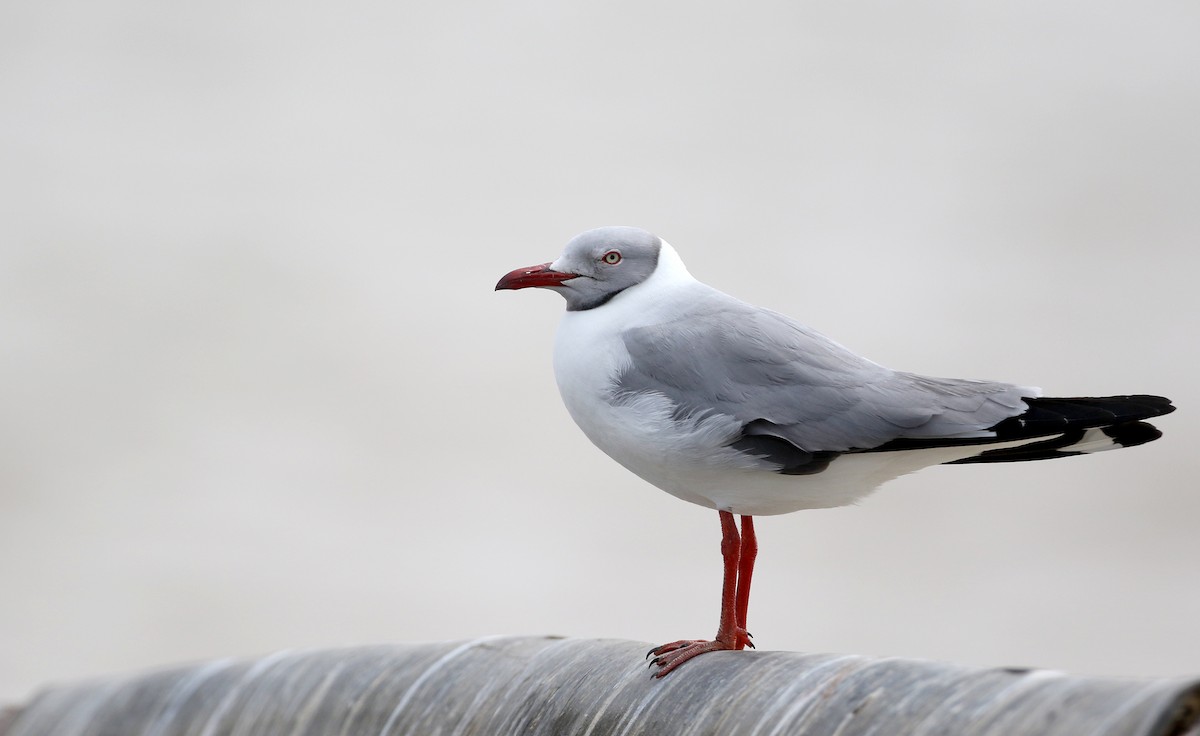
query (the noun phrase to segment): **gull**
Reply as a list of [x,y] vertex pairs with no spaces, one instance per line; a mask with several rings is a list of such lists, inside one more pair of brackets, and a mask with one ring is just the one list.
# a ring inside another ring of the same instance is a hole
[[647,482],[679,498],[720,512],[724,569],[719,624],[714,640],[677,640],[649,650],[655,677],[663,677],[701,653],[754,647],[745,624],[757,546],[752,517],[854,504],[886,481],[931,465],[1043,460],[1143,444],[1161,437],[1161,431],[1142,420],[1174,411],[1169,399],[1148,395],[1072,398],[1043,398],[1040,389],[1000,382],[932,377],[889,369],[858,355],[816,331],[779,313],[748,304],[694,279],[673,247],[649,231],[632,227],[602,227],[575,236],[553,262],[517,269],[500,278],[495,290],[541,287],[559,293],[567,301],[553,350],[554,373],[563,402],[574,421],[598,448]]

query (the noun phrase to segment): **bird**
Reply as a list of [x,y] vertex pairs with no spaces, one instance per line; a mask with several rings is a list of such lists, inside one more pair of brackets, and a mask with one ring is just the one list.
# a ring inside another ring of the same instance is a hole
[[718,511],[722,534],[723,577],[718,631],[712,640],[683,639],[657,646],[647,654],[654,677],[662,678],[702,653],[755,647],[746,626],[751,582],[758,549],[753,517],[855,504],[887,481],[929,466],[1043,460],[1139,445],[1158,439],[1162,431],[1143,420],[1167,414],[1176,408],[1164,396],[1044,397],[1040,388],[993,381],[933,377],[890,369],[858,355],[815,330],[781,314],[743,302],[695,279],[671,244],[641,227],[610,226],[588,230],[571,239],[555,261],[513,270],[498,280],[495,290],[548,289],[565,297],[566,309],[554,338],[553,368],[560,395],[571,417],[595,446],[642,479],[676,497]]

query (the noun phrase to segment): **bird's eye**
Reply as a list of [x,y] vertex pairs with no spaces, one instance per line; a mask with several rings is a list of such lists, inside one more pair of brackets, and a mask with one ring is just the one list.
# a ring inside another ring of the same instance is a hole
[[609,265],[615,265],[621,261],[623,256],[616,250],[607,252],[602,256],[602,260]]

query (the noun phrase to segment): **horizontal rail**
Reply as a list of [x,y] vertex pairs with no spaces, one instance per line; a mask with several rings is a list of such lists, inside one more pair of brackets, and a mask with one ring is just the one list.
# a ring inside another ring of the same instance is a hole
[[652,679],[643,657],[649,645],[629,641],[523,637],[490,637],[461,642],[382,646],[334,650],[282,652],[250,660],[224,660],[48,688],[0,722],[0,736],[83,736],[90,733],[156,736],[201,736],[275,734],[342,736],[404,734],[779,734],[1011,736],[1015,734],[1122,736],[1181,736],[1200,733],[1200,681],[1193,679],[1122,679],[1079,677],[1041,670],[980,669],[942,663],[858,656],[780,652],[720,652],[702,656],[663,679]]

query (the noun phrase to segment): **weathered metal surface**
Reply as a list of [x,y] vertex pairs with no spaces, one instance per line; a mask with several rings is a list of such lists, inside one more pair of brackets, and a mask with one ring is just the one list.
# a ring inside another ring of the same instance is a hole
[[514,734],[813,734],[845,736],[1126,735],[1181,736],[1200,732],[1200,680],[1128,680],[1074,677],[1046,671],[982,670],[932,662],[784,652],[715,653],[702,656],[661,681],[652,679],[642,657],[649,645],[624,641],[496,637],[463,642],[280,653],[249,661],[217,661],[163,671],[48,688],[5,725],[0,720],[0,736],[253,736],[264,734],[343,736],[402,734],[491,735]]

